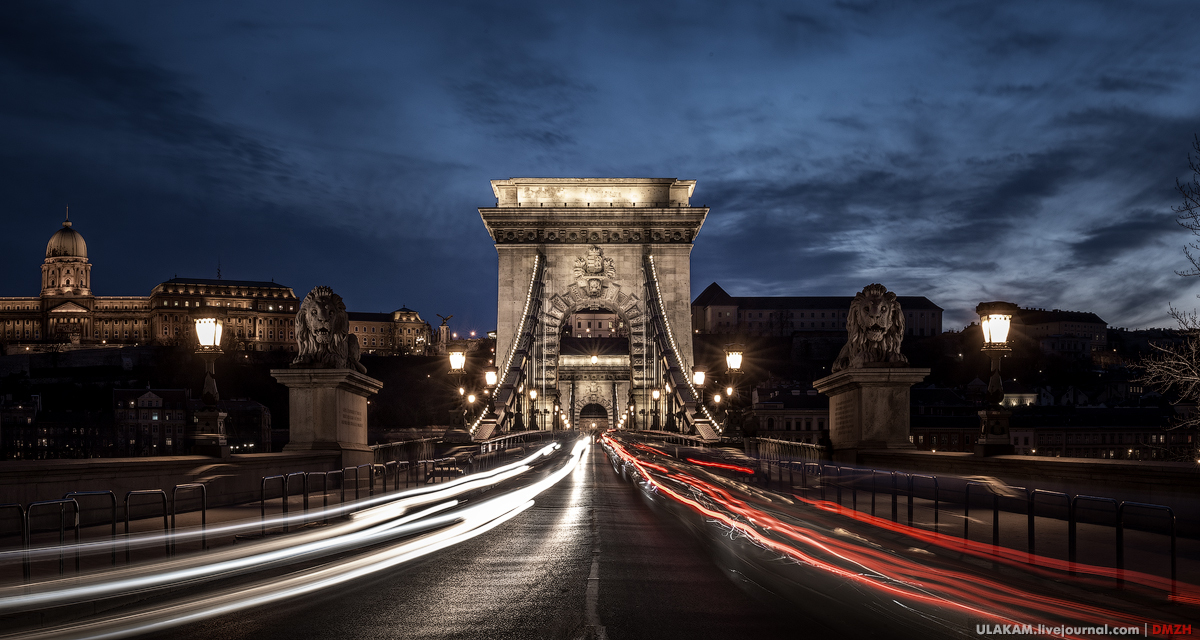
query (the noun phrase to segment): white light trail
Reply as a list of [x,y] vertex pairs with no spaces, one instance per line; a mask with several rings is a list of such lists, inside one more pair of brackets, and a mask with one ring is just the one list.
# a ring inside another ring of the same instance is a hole
[[[338,540],[313,540],[307,550],[295,545],[296,537],[290,536],[273,542],[287,543],[289,548],[228,560],[223,573],[278,565],[286,559],[299,559],[320,549],[323,544],[338,545],[339,550],[376,544],[389,537],[407,535],[424,528],[440,526],[445,528],[397,543],[390,547],[326,565],[316,570],[299,572],[282,578],[275,577],[227,591],[177,601],[169,606],[150,608],[124,615],[50,628],[21,635],[26,638],[118,638],[156,631],[309,593],[351,581],[407,562],[470,539],[497,527],[533,505],[535,497],[556,484],[576,469],[590,445],[581,438],[574,446],[567,463],[532,484],[449,513],[438,513],[455,506],[455,502],[444,502],[397,520],[390,520],[414,505],[382,505],[347,523],[368,528],[339,535],[338,539],[355,540],[342,545]],[[194,581],[189,571],[206,572],[212,565],[176,570],[167,582],[148,575],[132,579],[151,579],[156,587],[173,586]],[[42,597],[36,608],[45,608],[47,601],[59,605],[62,600],[53,600],[53,594],[39,593],[29,597]],[[558,448],[557,443],[541,450],[528,460]],[[75,591],[69,598],[77,602],[83,592]],[[513,477],[525,470],[509,469]],[[212,554],[198,557],[212,562]],[[76,580],[53,582],[77,584]],[[69,587],[59,591],[72,592]]]

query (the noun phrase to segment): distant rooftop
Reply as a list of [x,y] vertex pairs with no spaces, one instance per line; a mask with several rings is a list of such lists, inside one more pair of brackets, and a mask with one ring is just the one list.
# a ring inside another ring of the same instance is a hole
[[1020,309],[1017,314],[1018,319],[1024,324],[1029,325],[1059,322],[1093,323],[1107,325],[1097,314],[1091,312],[1067,311],[1055,309],[1051,310],[1039,309]]
[[[778,296],[734,297],[725,292],[715,281],[708,287],[693,301],[692,306],[737,306],[743,309],[849,309],[854,296]],[[897,296],[902,309],[942,310],[938,306],[924,296]]]
[[248,281],[204,278],[180,278],[176,277],[161,283],[164,284],[198,284],[210,286],[241,287],[277,288],[290,289],[285,285],[271,281],[272,282],[258,281]]

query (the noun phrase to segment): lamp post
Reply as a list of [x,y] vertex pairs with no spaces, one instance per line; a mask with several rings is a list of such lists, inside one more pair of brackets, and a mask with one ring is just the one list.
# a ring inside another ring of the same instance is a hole
[[696,408],[694,416],[697,420],[703,418],[704,388],[706,376],[706,371],[700,365],[693,367],[693,375],[692,379],[693,385],[697,390],[698,395]]
[[486,408],[486,415],[490,418],[495,415],[494,403],[496,392],[496,388],[498,384],[498,369],[494,366],[489,366],[484,369],[484,374],[485,384],[488,389],[488,400]]
[[1004,394],[1000,370],[1002,358],[1011,351],[1008,340],[1012,317],[1019,309],[1015,304],[997,301],[980,303],[975,310],[979,314],[983,337],[982,352],[988,355],[991,361],[991,376],[988,386],[984,410],[980,411],[981,424],[980,435],[974,448],[976,456],[1010,455],[1014,453],[1009,432],[1009,419],[1012,414],[1001,407]]
[[654,405],[652,418],[651,429],[656,431],[661,430],[660,418],[659,415],[659,400],[661,396],[660,389],[654,388],[651,393]]
[[205,406],[194,414],[195,421],[188,426],[192,453],[227,458],[230,454],[230,448],[227,442],[224,423],[227,414],[218,408],[219,395],[215,379],[215,362],[223,353],[220,347],[223,329],[223,319],[214,315],[207,315],[194,318],[198,347],[196,352],[204,361],[206,374],[201,399]]
[[459,396],[459,402],[463,427],[466,427],[466,414],[467,410],[465,402],[465,389],[462,384],[463,377],[465,373],[466,353],[464,349],[458,348],[451,348],[448,352],[448,357],[450,365],[450,369],[449,373],[454,377]]
[[[726,355],[727,375],[726,399],[728,404],[726,410],[727,426],[741,427],[740,413],[733,413],[735,406],[737,378],[743,373],[741,368],[743,357],[742,344],[728,344],[725,350]],[[737,425],[729,425],[736,416],[737,420]]]
[[539,412],[536,406],[536,402],[538,394],[537,389],[530,389],[529,396],[531,402],[530,406],[531,420],[531,430],[540,430],[539,419]]

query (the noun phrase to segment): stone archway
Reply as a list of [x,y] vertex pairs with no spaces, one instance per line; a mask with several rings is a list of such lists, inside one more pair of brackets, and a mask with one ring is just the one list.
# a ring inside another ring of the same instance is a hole
[[610,426],[610,411],[600,404],[596,403],[590,403],[582,406],[579,412],[578,422],[580,430],[592,430],[600,432],[607,430]]
[[[686,383],[692,364],[690,252],[709,209],[689,204],[696,181],[656,178],[516,178],[491,181],[497,205],[478,209],[495,245],[499,260],[495,363],[504,378],[496,397],[507,407],[525,386],[539,390],[535,403],[525,393],[519,402],[551,415],[558,404],[578,421],[578,383],[608,380],[603,404],[611,422],[629,405],[645,404],[651,375],[665,375],[658,359],[646,354],[670,352],[677,389]],[[629,330],[629,354],[621,376],[613,363],[604,371],[587,371],[585,366],[577,366],[567,382],[562,374],[561,340],[564,323],[576,312],[595,309],[615,313]],[[492,425],[471,434],[478,439],[490,436]],[[654,322],[649,321],[648,301],[654,299]]]

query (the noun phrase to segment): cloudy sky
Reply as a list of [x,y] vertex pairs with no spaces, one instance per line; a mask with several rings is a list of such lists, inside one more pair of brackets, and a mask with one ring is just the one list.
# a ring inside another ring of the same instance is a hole
[[1188,266],[1180,250],[1190,236],[1173,222],[1174,180],[1187,175],[1187,151],[1200,126],[1200,2],[798,2],[579,3],[209,2],[197,3],[109,2],[5,2],[0,10],[0,295],[36,295],[45,242],[59,225],[65,205],[88,243],[97,295],[141,294],[173,276],[215,277],[219,260],[224,278],[281,281],[301,294],[328,283],[357,311],[388,311],[407,304],[428,319],[453,313],[455,330],[489,330],[495,325],[496,255],[475,208],[494,204],[488,180],[520,176],[671,176],[699,181],[693,201],[713,208],[692,252],[693,296],[714,280],[734,295],[847,295],[876,280],[905,295],[925,295],[947,310],[947,328],[963,325],[980,300],[1004,299],[1028,306],[1095,311],[1114,326],[1164,326],[1169,303],[1194,308],[1200,282],[1172,273]]

